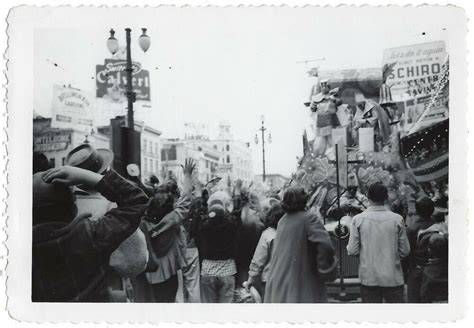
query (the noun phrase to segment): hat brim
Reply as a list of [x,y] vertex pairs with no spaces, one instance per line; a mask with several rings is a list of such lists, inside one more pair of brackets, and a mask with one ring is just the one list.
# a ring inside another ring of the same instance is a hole
[[113,152],[107,149],[97,149],[98,156],[100,157],[102,164],[101,162],[101,166],[99,169],[96,173],[102,174],[112,163],[114,158],[114,156]]

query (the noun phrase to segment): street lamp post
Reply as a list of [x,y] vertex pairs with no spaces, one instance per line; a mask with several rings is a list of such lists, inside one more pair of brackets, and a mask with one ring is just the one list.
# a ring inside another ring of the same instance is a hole
[[[127,82],[126,84],[127,110],[127,127],[129,128],[128,139],[128,161],[130,165],[134,155],[134,149],[135,151],[134,142],[134,117],[133,104],[136,100],[136,94],[133,90],[133,85],[132,81],[133,69],[131,55],[131,28],[125,28],[126,36],[126,78]],[[114,56],[119,49],[119,43],[115,36],[115,32],[112,28],[110,31],[110,36],[107,41],[107,48]],[[139,37],[138,42],[141,49],[145,52],[150,48],[150,38],[146,33],[147,29],[142,27],[142,35]]]
[[129,128],[134,128],[134,119],[133,104],[136,99],[136,95],[133,90],[132,79],[132,72],[133,72],[131,56],[131,29],[126,27],[126,70],[125,68],[127,78],[126,93],[128,106],[127,107],[127,124]]
[[[264,117],[265,116],[261,115],[261,126],[258,131],[261,131],[262,145],[262,162],[263,170],[262,181],[265,182],[266,176],[266,172],[265,153],[265,132],[267,129],[264,125]],[[271,143],[271,133],[269,133],[268,136],[268,142]],[[258,144],[258,136],[256,133],[255,138],[255,143]]]

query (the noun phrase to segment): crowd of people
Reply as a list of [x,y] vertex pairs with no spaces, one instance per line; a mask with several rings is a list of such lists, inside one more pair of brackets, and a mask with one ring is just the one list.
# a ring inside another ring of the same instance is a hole
[[[278,193],[262,196],[244,188],[238,179],[232,191],[221,189],[211,183],[204,185],[195,178],[195,162],[187,159],[183,167],[184,178],[180,183],[170,178],[160,181],[154,176],[146,185],[129,172],[122,176],[110,168],[113,158],[113,152],[83,143],[68,154],[64,166],[50,168],[43,154],[35,153],[33,164],[33,227],[32,300],[38,302],[175,302],[181,289],[184,302],[203,303],[257,302],[274,303],[305,303],[328,302],[326,284],[337,279],[337,262],[333,239],[320,218],[308,204],[310,197],[296,180]],[[404,217],[389,210],[387,188],[380,181],[370,185],[365,196],[352,187],[342,202],[351,211],[349,226],[348,254],[360,258],[359,274],[362,302],[430,302],[447,301],[447,262],[448,256],[447,205],[425,196],[415,200],[417,218],[408,225]]]

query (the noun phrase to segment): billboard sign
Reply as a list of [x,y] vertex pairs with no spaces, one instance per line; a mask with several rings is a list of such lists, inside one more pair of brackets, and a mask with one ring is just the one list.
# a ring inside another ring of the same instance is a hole
[[[106,99],[111,102],[122,102],[126,101],[126,88],[127,84],[126,67],[126,60],[114,59],[105,59],[104,65],[96,65],[96,97]],[[133,90],[136,94],[136,100],[150,101],[150,83],[149,72],[141,67],[140,63],[136,62],[132,62],[132,82]]]
[[385,69],[384,77],[388,86],[390,87],[391,93],[394,101],[401,101],[431,94],[435,91],[435,85],[440,78],[442,73],[442,67],[447,57],[444,41],[438,41],[429,43],[386,49],[383,56],[383,62]]
[[53,132],[41,133],[34,136],[34,151],[45,152],[62,151],[67,149],[71,143],[71,133],[65,130],[57,132]]
[[[447,87],[440,91],[439,89],[443,87],[440,83],[448,68],[447,59],[448,57],[443,40],[429,43],[417,44],[408,46],[386,49],[383,56],[384,72],[383,78],[390,89],[392,96],[394,102],[403,102],[405,111],[403,125],[405,130],[408,130],[423,116],[423,120],[422,125],[429,125],[440,121],[448,117],[448,102],[449,96]],[[422,115],[428,106],[430,111],[429,115]]]
[[52,104],[53,120],[54,125],[69,126],[79,126],[92,127],[93,123],[92,108],[89,95],[85,92],[79,89],[68,86],[55,85],[53,88],[53,102]]

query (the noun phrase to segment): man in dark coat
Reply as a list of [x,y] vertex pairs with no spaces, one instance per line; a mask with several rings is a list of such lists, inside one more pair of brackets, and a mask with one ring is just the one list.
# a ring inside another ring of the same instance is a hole
[[408,266],[407,297],[408,303],[417,303],[421,302],[421,297],[420,292],[423,274],[425,268],[429,261],[430,255],[427,247],[419,247],[418,238],[420,231],[426,230],[435,223],[431,216],[434,211],[434,204],[432,200],[426,196],[417,199],[415,205],[417,216],[416,220],[412,225],[407,228],[407,235],[410,245],[411,252],[408,258]]
[[[138,228],[148,200],[147,196],[137,187],[130,183],[112,170],[103,175],[76,167],[64,166],[33,175],[33,245],[32,268],[32,300],[38,302],[105,302],[110,301],[107,291],[107,281],[110,254]],[[118,207],[109,211],[99,220],[91,220],[86,216],[76,216],[77,210],[74,195],[68,186],[82,185],[90,188],[94,188],[110,201],[116,203]]]

